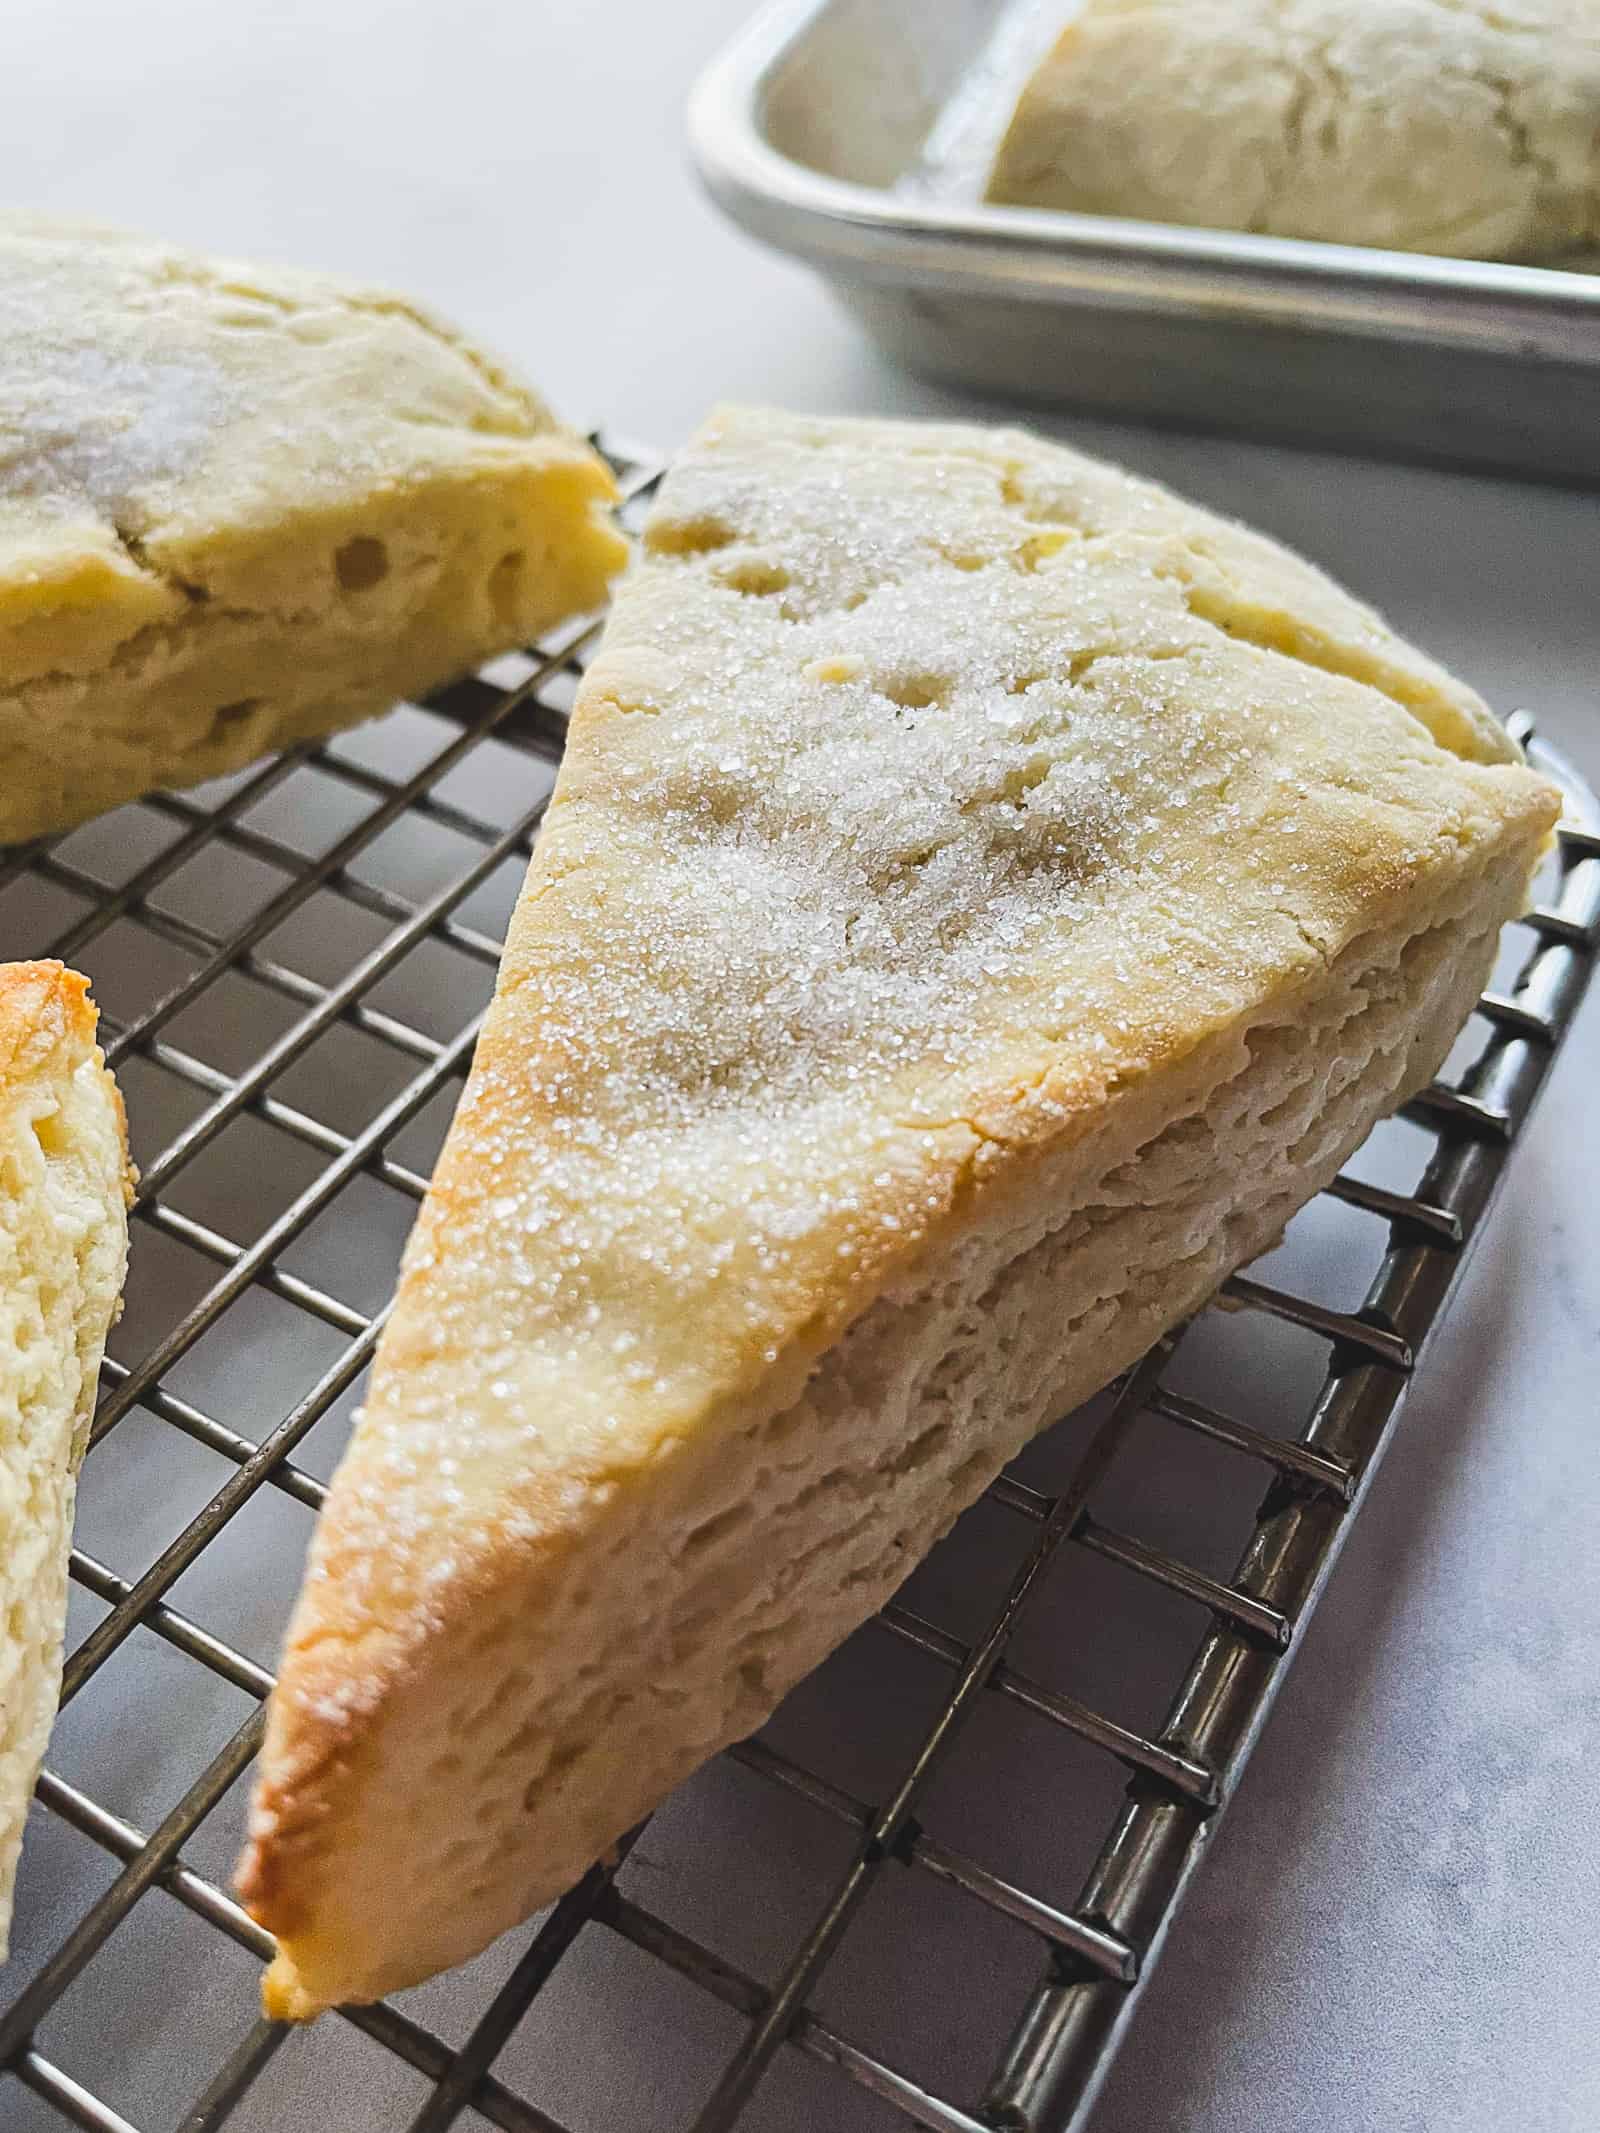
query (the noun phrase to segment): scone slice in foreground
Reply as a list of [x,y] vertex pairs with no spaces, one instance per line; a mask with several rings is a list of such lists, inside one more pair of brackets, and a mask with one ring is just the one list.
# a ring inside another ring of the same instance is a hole
[[1558,808],[1476,699],[1298,559],[1155,488],[1024,434],[724,412],[671,473],[586,683],[467,1090],[413,1238],[363,1416],[318,1528],[269,1720],[241,1889],[280,1943],[266,2004],[289,2016],[391,1990],[462,1958],[554,1896],[708,1753],[759,1725],[788,1688],[870,1613],[1033,1431],[1108,1380],[1271,1239],[1388,1110],[1428,1081],[1470,1009]]
[[120,1299],[127,1249],[127,1154],[122,1102],[95,1042],[96,1016],[83,978],[56,963],[0,964],[0,1960],[4,1957],[15,1876],[27,1810],[57,1705],[76,1476],[92,1419],[104,1342]]
[[607,512],[615,487],[607,467],[529,392],[469,343],[403,299],[317,275],[244,266],[112,234],[0,218],[0,845],[63,827],[157,787],[194,784],[387,709],[599,605],[626,549]]

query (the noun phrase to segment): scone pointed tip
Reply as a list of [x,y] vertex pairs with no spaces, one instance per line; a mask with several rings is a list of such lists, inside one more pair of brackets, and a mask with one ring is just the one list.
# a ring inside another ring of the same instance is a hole
[[261,2002],[263,2013],[269,2020],[294,2024],[306,2023],[325,2011],[325,2005],[306,1991],[291,1960],[281,1951],[269,1965],[262,1979]]

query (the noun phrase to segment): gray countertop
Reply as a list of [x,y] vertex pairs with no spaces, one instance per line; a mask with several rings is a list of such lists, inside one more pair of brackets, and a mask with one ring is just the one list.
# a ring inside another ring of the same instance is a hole
[[[1600,1744],[1599,1129],[1594,1102],[1600,1002],[1591,1000],[1261,1745],[1174,1935],[1095,2120],[1102,2133],[1586,2132],[1600,2122],[1600,1820],[1593,1803]],[[744,13],[740,0],[452,0],[255,0],[225,8],[189,0],[59,0],[12,12],[0,88],[0,198],[134,224],[202,245],[341,268],[415,290],[499,345],[573,418],[671,447],[717,396],[843,411],[987,413],[884,368],[805,273],[757,252],[721,225],[685,171],[680,110],[692,74]],[[1589,495],[1106,425],[1049,425],[1287,539],[1353,586],[1505,709],[1523,706],[1600,783],[1600,501]],[[763,2123],[824,2128],[802,2104]]]

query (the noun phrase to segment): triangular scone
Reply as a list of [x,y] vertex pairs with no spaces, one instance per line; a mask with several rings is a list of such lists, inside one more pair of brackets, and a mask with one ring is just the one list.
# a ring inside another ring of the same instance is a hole
[[711,1750],[759,1725],[788,1687],[865,1617],[1034,1430],[1105,1382],[1276,1234],[1386,1111],[1429,1079],[1470,1008],[1558,808],[1478,702],[1305,564],[1155,488],[1023,434],[723,412],[671,473],[586,684],[468,1088],[411,1245],[365,1413],[318,1530],[270,1718],[241,1889],[280,1942],[267,2005],[292,2016],[399,1987],[466,1956],[559,1891]]
[[124,1117],[117,1087],[95,1043],[96,1018],[85,979],[55,963],[0,965],[0,1961],[5,1954],[13,1884],[29,1801],[57,1707],[76,1473],[88,1438],[105,1338],[118,1306],[126,1260],[128,1171]]
[[324,277],[215,261],[111,233],[0,218],[0,845],[59,828],[157,787],[190,784],[381,711],[598,604],[626,552],[605,511],[615,489],[605,465],[522,387],[460,338],[405,301]]

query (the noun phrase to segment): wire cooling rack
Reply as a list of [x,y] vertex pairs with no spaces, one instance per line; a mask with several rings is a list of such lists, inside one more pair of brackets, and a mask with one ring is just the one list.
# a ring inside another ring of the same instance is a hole
[[[239,2133],[440,2133],[453,2125],[525,2133],[1051,2129],[1080,2124],[1214,1818],[1228,1796],[1388,1434],[1420,1345],[1440,1312],[1588,979],[1600,917],[1600,836],[1582,787],[1537,744],[1573,800],[1542,894],[1441,1081],[1294,1224],[1283,1247],[1092,1406],[1052,1430],[975,1506],[886,1611],[800,1689],[759,1737],[721,1756],[550,1913],[449,1978],[294,2035],[257,2017],[255,1995],[270,1942],[226,1893],[273,1659],[307,1537],[380,1329],[398,1251],[467,1068],[513,898],[548,795],[590,629],[363,729],[196,793],[159,796],[54,843],[0,855],[0,936],[9,954],[60,954],[93,975],[142,1166],[127,1314],[114,1337],[82,1486],[62,1713],[24,1852],[12,1962],[0,1976],[0,2121],[8,2132]],[[643,453],[611,449],[635,514],[658,471]]]

